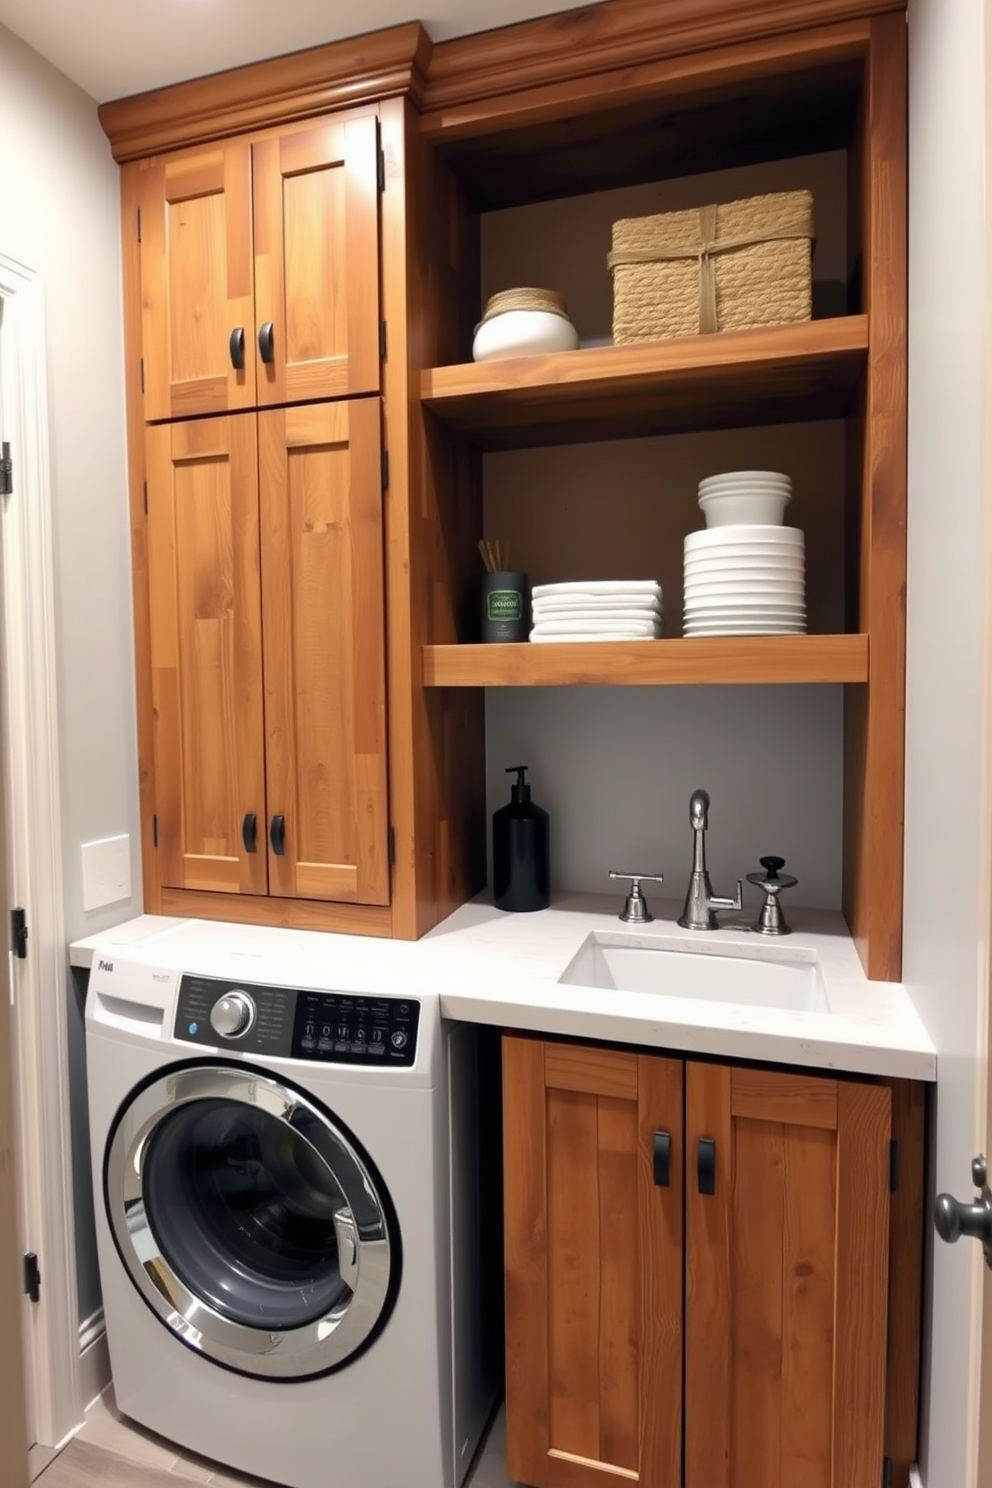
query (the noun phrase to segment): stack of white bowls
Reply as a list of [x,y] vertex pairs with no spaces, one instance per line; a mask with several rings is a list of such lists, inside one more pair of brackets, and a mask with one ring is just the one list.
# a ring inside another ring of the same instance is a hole
[[781,525],[791,494],[791,480],[779,472],[741,471],[710,477],[699,483],[699,505],[707,520],[707,529],[689,534],[684,542],[684,632],[686,636],[745,635],[804,633],[806,629],[804,561],[804,536],[801,530]]
[[534,586],[532,598],[533,625],[529,640],[537,642],[652,640],[660,636],[663,616],[662,587],[654,580],[585,580]]

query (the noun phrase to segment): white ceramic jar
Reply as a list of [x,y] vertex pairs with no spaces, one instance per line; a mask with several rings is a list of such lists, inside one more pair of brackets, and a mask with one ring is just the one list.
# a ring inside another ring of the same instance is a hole
[[505,291],[490,297],[483,320],[477,325],[473,345],[473,360],[480,361],[574,350],[579,346],[578,334],[567,315],[564,300],[557,292],[527,288]]

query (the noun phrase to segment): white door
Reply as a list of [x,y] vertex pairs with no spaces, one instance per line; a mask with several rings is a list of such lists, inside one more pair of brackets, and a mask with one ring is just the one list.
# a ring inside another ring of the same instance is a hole
[[[931,1149],[931,1191],[949,1191],[962,1200],[972,1200],[971,1159],[989,1148],[986,1127],[992,826],[992,622],[992,566],[989,562],[990,459],[990,234],[986,213],[990,89],[988,67],[989,7],[981,0],[909,0],[910,84],[910,328],[906,859],[904,979],[938,1049],[938,1075]],[[930,1266],[925,1311],[920,1477],[926,1488],[986,1488],[992,1478],[979,1475],[982,1378],[992,1376],[992,1349],[983,1350],[982,1319],[985,1278],[981,1249],[972,1241],[943,1245],[930,1228]]]

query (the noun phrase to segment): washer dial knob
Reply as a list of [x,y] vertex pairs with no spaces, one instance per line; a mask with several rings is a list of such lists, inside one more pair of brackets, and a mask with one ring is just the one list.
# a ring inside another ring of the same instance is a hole
[[255,1020],[256,1010],[252,999],[244,990],[234,990],[229,992],[215,1002],[210,1013],[210,1023],[216,1033],[226,1039],[233,1039],[249,1031]]

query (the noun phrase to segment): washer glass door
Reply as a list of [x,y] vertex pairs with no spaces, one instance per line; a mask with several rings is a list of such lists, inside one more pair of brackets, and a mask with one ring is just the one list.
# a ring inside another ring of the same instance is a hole
[[299,1379],[336,1369],[367,1345],[385,1323],[398,1280],[398,1254],[382,1183],[351,1137],[325,1111],[276,1079],[245,1067],[209,1066],[172,1070],[142,1089],[120,1114],[108,1145],[105,1186],[108,1215],[123,1262],[148,1304],[183,1341],[225,1367],[268,1378]]

